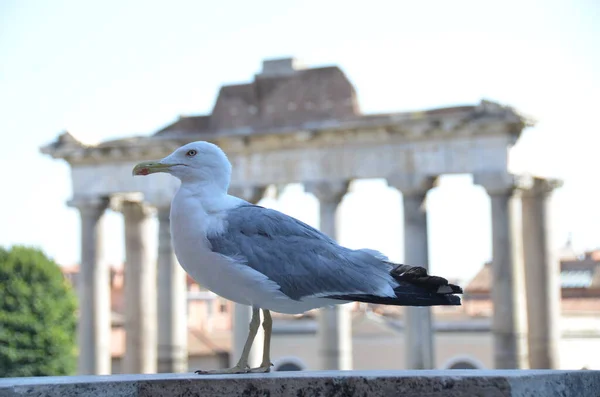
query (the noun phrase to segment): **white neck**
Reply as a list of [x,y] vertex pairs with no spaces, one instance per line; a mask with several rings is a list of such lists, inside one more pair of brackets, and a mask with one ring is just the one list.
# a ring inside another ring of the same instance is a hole
[[186,197],[193,197],[202,207],[206,213],[212,213],[222,211],[239,205],[242,201],[236,197],[228,195],[226,191],[222,187],[212,183],[187,183],[183,180],[177,194]]

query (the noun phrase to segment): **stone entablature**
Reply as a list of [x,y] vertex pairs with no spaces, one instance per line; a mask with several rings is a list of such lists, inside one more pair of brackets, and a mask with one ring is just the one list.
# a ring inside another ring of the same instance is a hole
[[147,200],[159,204],[171,197],[179,182],[165,175],[159,175],[151,180],[131,177],[131,169],[137,161],[162,158],[181,145],[196,140],[210,140],[225,150],[233,164],[232,187],[248,187],[335,179],[386,178],[398,173],[432,176],[457,173],[507,174],[508,153],[527,121],[511,109],[485,101],[478,106],[379,116],[364,116],[354,121],[339,122],[339,125],[315,125],[313,129],[240,134],[225,131],[211,134],[179,134],[132,138],[105,142],[97,145],[84,145],[67,133],[60,136],[57,141],[42,148],[42,152],[71,163],[74,196],[106,196],[118,193],[142,192]]
[[367,144],[375,142],[388,141],[392,143],[416,143],[437,140],[441,141],[481,137],[510,137],[507,143],[514,144],[524,128],[533,125],[533,121],[519,114],[511,108],[487,101],[483,101],[477,106],[468,106],[444,109],[436,109],[420,112],[410,112],[380,115],[361,115],[353,119],[336,121],[312,122],[296,127],[270,129],[224,130],[208,133],[190,130],[180,131],[174,130],[167,134],[134,137],[103,142],[96,145],[87,145],[80,142],[68,132],[61,134],[56,141],[42,147],[42,152],[56,158],[64,159],[72,165],[124,161],[136,161],[165,155],[182,144],[196,140],[208,140],[223,146],[228,153],[251,150],[278,150],[290,145],[320,146],[324,143],[331,145],[343,145],[349,142]]

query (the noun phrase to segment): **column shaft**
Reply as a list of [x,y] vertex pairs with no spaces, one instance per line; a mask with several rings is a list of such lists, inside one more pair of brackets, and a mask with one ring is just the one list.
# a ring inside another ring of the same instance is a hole
[[170,222],[170,206],[158,208],[159,231],[158,236],[158,258],[157,299],[158,352],[157,372],[175,373],[186,372],[188,367],[187,293],[186,273],[176,259],[171,243]]
[[[326,370],[351,370],[353,366],[352,349],[352,338],[351,315],[348,305],[337,305],[335,306],[322,308],[318,317],[318,324],[319,350],[321,357],[321,369]],[[339,202],[335,201],[320,201],[320,231],[335,239],[337,236],[336,219],[336,215]]]
[[525,336],[524,301],[522,261],[521,231],[517,216],[517,202],[511,190],[491,193],[493,253],[491,294],[494,310],[492,324],[494,339],[495,368],[500,369],[518,369],[527,367]]
[[559,279],[560,267],[559,262],[552,249],[551,223],[549,215],[549,207],[551,203],[551,193],[552,186],[545,180],[536,179],[532,188],[524,192],[522,200],[523,231],[528,328],[529,364],[531,369],[556,369],[559,365],[558,344],[560,339],[559,330],[560,306],[560,284]]
[[[425,203],[427,193],[434,185],[436,178],[428,175],[420,174],[405,174],[400,173],[389,176],[388,181],[389,185],[399,190],[403,194],[404,229],[404,264],[412,266],[420,266],[429,270],[427,210]],[[431,307],[405,307],[405,365],[407,369],[433,369],[435,364],[434,333],[432,323]]]
[[101,257],[102,238],[101,227],[101,220],[107,205],[106,201],[99,200],[82,203],[73,203],[69,205],[75,206],[79,209],[81,218],[81,261],[78,285],[79,309],[78,336],[79,353],[78,360],[78,373],[84,375],[106,375],[111,373],[111,346],[110,271],[108,264],[103,261]]
[[[346,305],[337,305],[332,307],[326,307],[319,310],[318,323],[318,337],[320,361],[322,370],[351,370],[353,366],[352,347],[352,328],[350,308]],[[337,209],[348,188],[348,183],[332,181],[307,184],[306,191],[313,193],[320,201],[320,230],[333,239],[337,239]]]
[[[433,369],[435,365],[434,356],[431,307],[406,307],[405,329],[406,335],[406,368],[411,369]],[[420,266],[428,269],[428,238],[427,213],[424,204],[426,193],[415,193],[403,195],[404,211],[404,244],[405,250],[404,263],[409,265]]]
[[126,348],[123,367],[125,373],[155,373],[157,361],[157,325],[156,265],[150,262],[149,248],[148,211],[142,204],[133,202],[123,202],[123,210],[125,222],[125,236],[126,254],[125,277],[125,316]]

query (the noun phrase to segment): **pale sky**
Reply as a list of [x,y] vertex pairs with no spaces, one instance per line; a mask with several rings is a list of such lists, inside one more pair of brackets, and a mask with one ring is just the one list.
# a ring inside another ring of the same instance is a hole
[[[539,120],[537,126],[527,130],[511,154],[511,169],[565,178],[565,186],[557,193],[554,210],[556,248],[562,246],[571,232],[575,249],[600,248],[600,160],[598,153],[600,85],[600,4],[596,1],[420,1],[221,1],[55,1],[0,0],[0,168],[2,172],[2,193],[0,197],[0,245],[25,244],[39,246],[63,265],[79,262],[79,219],[76,211],[65,206],[71,194],[69,165],[39,154],[39,147],[54,140],[66,128],[85,143],[137,134],[150,134],[182,115],[210,113],[220,85],[250,81],[265,58],[295,56],[310,66],[338,64],[356,87],[364,113],[414,110],[477,103],[483,98],[507,104]],[[469,279],[491,255],[489,201],[483,189],[473,186],[469,176],[447,177],[429,195],[431,271],[443,276]],[[357,182],[343,203],[340,241],[347,246],[377,248],[399,262],[403,257],[400,195],[380,181]],[[315,225],[318,221],[316,200],[296,185],[289,188],[277,203],[266,199],[265,203]],[[111,213],[106,219],[106,257],[112,264],[123,261],[123,228],[121,216]]]

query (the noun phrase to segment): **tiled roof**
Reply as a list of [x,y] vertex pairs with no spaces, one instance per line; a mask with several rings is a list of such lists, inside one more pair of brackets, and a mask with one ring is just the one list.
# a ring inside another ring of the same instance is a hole
[[[188,331],[188,354],[191,356],[209,356],[216,355],[223,352],[230,352],[232,340],[231,342],[232,332],[212,332],[210,334],[203,330],[190,328]],[[111,337],[111,354],[113,358],[122,357],[125,352],[125,331],[123,327],[113,327]]]
[[491,284],[492,279],[491,268],[492,264],[488,262],[484,264],[484,265],[481,269],[475,276],[467,285],[464,289],[465,293],[484,292],[489,292]]
[[[563,288],[581,288],[600,289],[600,250],[596,250],[587,252],[583,255],[577,258],[569,258],[561,261],[561,272],[560,276],[561,280],[561,284]],[[465,292],[469,293],[482,292],[489,292],[492,280],[491,267],[491,263],[486,263],[465,288]]]

